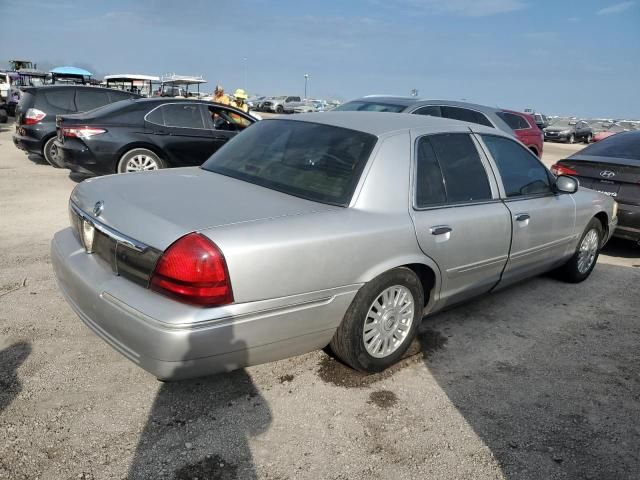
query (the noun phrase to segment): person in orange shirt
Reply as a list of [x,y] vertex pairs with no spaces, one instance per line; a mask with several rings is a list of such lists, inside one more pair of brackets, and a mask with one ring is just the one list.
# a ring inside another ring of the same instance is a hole
[[246,101],[248,97],[244,89],[237,88],[234,94],[235,102],[231,105],[247,113],[250,110]]
[[228,96],[224,93],[224,89],[223,86],[218,84],[215,89],[212,100],[213,102],[225,105],[229,105],[232,103],[231,102]]

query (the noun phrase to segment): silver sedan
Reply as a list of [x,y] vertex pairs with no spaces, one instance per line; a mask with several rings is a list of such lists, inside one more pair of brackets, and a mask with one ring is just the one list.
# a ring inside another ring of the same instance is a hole
[[390,113],[332,112],[261,121],[243,132],[212,156],[202,167],[127,174],[86,180],[76,187],[70,199],[71,226],[57,233],[52,242],[52,261],[61,290],[84,323],[119,352],[160,379],[178,379],[221,372],[301,354],[330,345],[337,356],[356,369],[367,372],[381,371],[399,359],[413,340],[422,317],[477,295],[485,294],[549,270],[571,283],[585,280],[595,266],[600,248],[611,237],[617,221],[615,202],[607,196],[579,187],[575,178],[552,175],[526,147],[496,129],[440,118]]

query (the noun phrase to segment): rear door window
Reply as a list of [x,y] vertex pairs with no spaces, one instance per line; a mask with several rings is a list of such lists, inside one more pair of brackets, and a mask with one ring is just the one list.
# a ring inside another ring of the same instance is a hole
[[109,93],[105,91],[80,88],[77,90],[76,99],[77,110],[80,112],[85,112],[111,103]]
[[515,197],[528,195],[551,194],[549,172],[529,150],[518,143],[508,138],[490,135],[482,135],[482,138],[498,168],[507,197]]
[[421,137],[418,146],[418,173],[416,203],[419,208],[440,203],[461,203],[491,200],[492,196],[488,177],[475,144],[467,133],[449,133]]
[[441,113],[440,108],[439,106],[429,105],[430,106],[425,106],[420,108],[413,112],[414,114],[430,116],[441,117]]
[[484,114],[470,109],[450,106],[441,106],[441,116],[447,118],[459,120],[491,127],[494,127]]
[[205,125],[199,104],[191,104],[178,103],[163,105],[157,108],[146,117],[147,121],[168,127],[181,128],[204,129]]
[[515,130],[526,129],[530,128],[530,126],[524,118],[519,115],[508,112],[497,112],[497,114],[511,129]]
[[40,92],[44,97],[46,102],[52,107],[58,110],[68,112],[75,111],[74,98],[74,88],[60,88],[62,89],[45,90]]

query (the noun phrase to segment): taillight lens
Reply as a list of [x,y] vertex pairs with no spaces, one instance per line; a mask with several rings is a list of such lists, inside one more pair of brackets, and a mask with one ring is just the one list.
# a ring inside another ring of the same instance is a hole
[[233,295],[226,262],[222,253],[214,243],[203,235],[196,233],[191,233],[174,242],[164,253],[159,260],[151,279],[151,289],[166,294],[184,302],[209,307],[228,304],[233,302]]
[[46,117],[45,113],[37,109],[33,108],[28,108],[23,118],[23,123],[26,125],[33,125],[38,123]]
[[102,134],[106,132],[106,130],[98,128],[86,127],[61,127],[63,137],[86,139],[98,135]]
[[577,171],[574,170],[568,167],[559,164],[555,164],[551,166],[551,172],[555,175],[557,176],[562,175],[577,175]]

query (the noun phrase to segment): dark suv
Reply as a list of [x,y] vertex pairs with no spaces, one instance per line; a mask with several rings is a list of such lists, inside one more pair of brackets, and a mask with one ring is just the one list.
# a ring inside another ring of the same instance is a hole
[[48,86],[24,88],[22,96],[16,110],[16,131],[12,138],[16,147],[29,153],[41,155],[52,165],[57,166],[53,159],[55,155],[56,123],[56,115],[89,111],[114,102],[134,98],[139,98],[139,95],[112,89],[78,85],[54,85]]

